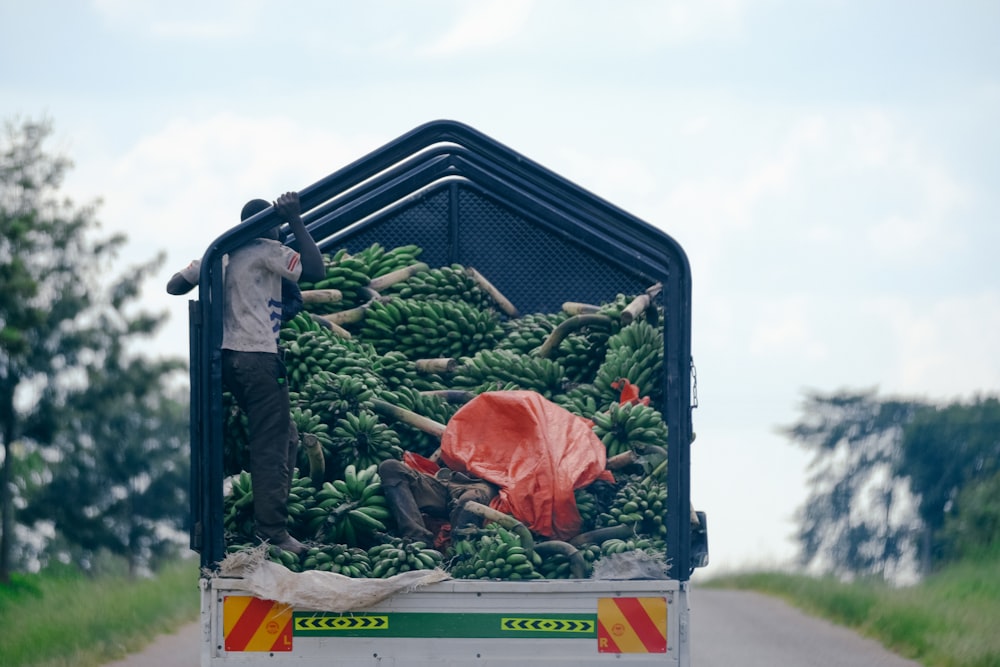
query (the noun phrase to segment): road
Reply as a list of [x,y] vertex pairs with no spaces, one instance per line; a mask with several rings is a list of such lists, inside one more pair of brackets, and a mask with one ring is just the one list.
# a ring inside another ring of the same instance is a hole
[[[918,663],[901,658],[889,652],[877,643],[836,625],[806,615],[780,600],[753,592],[707,589],[694,589],[690,596],[693,667],[920,667]],[[105,667],[199,667],[199,625],[191,624],[170,635],[161,636],[145,650]]]
[[692,640],[692,664],[697,667],[919,667],[919,663],[901,658],[885,649],[875,641],[864,638],[854,632],[820,619],[808,616],[780,600],[754,592],[707,589],[696,589],[691,592],[689,599]]

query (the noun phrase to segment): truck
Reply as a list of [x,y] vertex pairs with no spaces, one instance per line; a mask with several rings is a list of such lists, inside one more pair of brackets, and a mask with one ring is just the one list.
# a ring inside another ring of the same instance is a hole
[[[299,191],[305,226],[324,254],[329,279],[302,287],[306,310],[282,328],[283,345],[302,353],[307,344],[339,345],[337,359],[367,354],[354,368],[424,368],[421,381],[384,386],[378,378],[341,400],[338,424],[325,424],[301,401],[325,356],[286,357],[297,426],[314,453],[323,439],[326,468],[303,455],[290,500],[290,517],[309,522],[302,539],[312,547],[302,558],[239,544],[240,494],[247,495],[245,461],[239,457],[239,415],[221,382],[223,271],[225,254],[281,222],[272,208],[257,214],[212,241],[202,259],[197,298],[189,301],[191,412],[190,548],[200,555],[201,664],[346,666],[379,665],[655,664],[682,667],[690,665],[689,584],[694,569],[708,564],[707,516],[690,505],[690,456],[697,391],[691,345],[691,275],[686,253],[672,237],[466,124],[448,119],[425,123]],[[535,533],[516,517],[488,522],[457,551],[431,544],[406,545],[391,535],[391,517],[366,538],[319,508],[316,498],[347,486],[329,475],[372,478],[376,459],[430,446],[470,395],[526,389],[573,411],[608,445],[606,462],[624,461],[604,483],[604,500],[584,509],[586,488],[573,491],[589,541]],[[458,284],[455,304],[473,293],[477,308],[436,305],[440,318],[419,320],[420,330],[375,323],[377,309],[419,311],[431,279]],[[633,348],[619,355],[614,387],[593,387],[615,335],[642,322],[655,343],[643,360]],[[470,379],[472,360],[516,359],[567,375],[574,353],[575,376],[537,385],[514,372]],[[272,594],[241,569],[225,566],[242,552],[275,569],[295,588],[333,592],[309,596]],[[335,463],[332,430],[350,431],[349,423],[390,443],[364,460]],[[622,429],[628,414],[646,411],[645,443],[635,444]],[[354,593],[383,585],[381,594],[351,606]],[[363,428],[345,411],[362,409],[376,419]],[[482,551],[486,543],[509,550],[509,563]],[[534,342],[509,343],[514,330],[536,334]],[[392,553],[392,567],[376,561],[374,553]],[[387,335],[378,345],[365,340],[374,330]],[[634,506],[622,507],[626,478]],[[367,259],[368,274],[356,267]]]

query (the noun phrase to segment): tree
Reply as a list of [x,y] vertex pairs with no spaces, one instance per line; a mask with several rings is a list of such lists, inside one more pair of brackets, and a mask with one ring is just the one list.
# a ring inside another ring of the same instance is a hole
[[799,535],[803,564],[821,567],[841,576],[876,575],[891,578],[905,572],[926,572],[943,563],[979,549],[989,549],[997,540],[993,531],[1000,521],[996,502],[984,502],[997,487],[1000,471],[1000,402],[995,398],[976,398],[970,403],[957,402],[942,406],[913,400],[877,398],[873,391],[825,395],[808,393],[802,421],[784,430],[788,436],[816,453],[810,465],[810,497],[801,511]]
[[[955,402],[944,406],[925,406],[905,425],[901,449],[900,472],[908,477],[918,498],[918,511],[924,527],[921,554],[921,560],[925,572],[948,560],[956,553],[948,543],[955,535],[944,532],[945,524],[950,518],[954,524],[962,524],[961,513],[967,513],[968,522],[980,509],[970,503],[974,493],[971,489],[962,503],[959,499],[963,491],[986,481],[1000,473],[1000,399],[987,397],[977,397],[968,403]],[[965,537],[971,528],[966,524]]]
[[820,568],[844,577],[859,575],[893,578],[909,569],[914,550],[913,543],[919,527],[907,479],[899,472],[903,429],[922,404],[914,401],[878,399],[873,391],[831,393],[831,395],[809,392],[803,406],[804,417],[800,422],[784,429],[785,434],[802,446],[814,451],[809,477],[810,495],[800,514],[799,540],[802,546],[801,560],[804,565]]
[[5,286],[0,292],[0,437],[4,446],[0,479],[0,581],[8,581],[14,544],[14,489],[18,480],[16,442],[41,442],[54,431],[53,414],[63,395],[74,388],[74,374],[81,353],[90,347],[92,329],[81,315],[91,307],[94,281],[104,263],[125,240],[121,234],[94,241],[89,234],[95,228],[94,205],[78,207],[55,196],[70,162],[64,158],[48,155],[42,147],[51,130],[48,122],[5,122],[5,132],[0,145],[0,281]]
[[57,195],[70,161],[47,153],[43,145],[52,131],[48,122],[6,122],[0,150],[0,322],[0,440],[4,446],[0,482],[0,581],[8,581],[16,548],[25,556],[28,548],[17,539],[18,518],[33,522],[45,517],[58,527],[64,540],[85,550],[96,546],[139,559],[152,557],[164,542],[157,536],[165,526],[183,521],[177,498],[187,486],[184,465],[177,457],[185,420],[181,399],[164,395],[169,375],[179,367],[180,361],[151,361],[128,353],[131,340],[154,332],[165,316],[127,312],[145,275],[163,259],[157,258],[102,290],[98,279],[107,273],[126,239],[122,234],[97,237],[96,203],[80,207]]
[[110,288],[109,307],[97,314],[97,330],[101,332],[98,350],[85,361],[86,389],[67,397],[60,429],[52,442],[60,457],[52,467],[50,482],[35,495],[20,518],[27,523],[51,522],[64,543],[79,553],[74,560],[87,564],[101,550],[126,558],[131,575],[172,551],[178,541],[172,536],[183,527],[187,508],[188,459],[186,445],[188,438],[186,397],[171,390],[173,375],[185,367],[179,359],[149,359],[129,353],[127,344],[136,337],[153,335],[165,317],[126,313],[126,305],[136,298],[143,276],[163,262],[161,257],[134,269]]

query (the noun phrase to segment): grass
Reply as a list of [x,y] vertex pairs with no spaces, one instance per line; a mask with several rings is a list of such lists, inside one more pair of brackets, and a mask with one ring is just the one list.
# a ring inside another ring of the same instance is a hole
[[843,583],[833,579],[769,572],[735,574],[716,578],[703,583],[707,587],[745,589],[776,595],[807,612],[851,628],[866,636],[877,640],[894,652],[929,667],[1000,667],[1000,555],[995,555],[955,564],[915,585],[906,587],[892,587],[881,582],[861,582]]
[[197,620],[199,610],[198,565],[196,560],[188,559],[170,564],[151,578],[134,580],[116,576],[89,578],[70,572],[35,575],[14,575],[9,586],[0,586],[0,652],[4,667],[36,666],[55,667],[95,667],[121,658],[140,649],[161,634],[172,632],[182,625]]

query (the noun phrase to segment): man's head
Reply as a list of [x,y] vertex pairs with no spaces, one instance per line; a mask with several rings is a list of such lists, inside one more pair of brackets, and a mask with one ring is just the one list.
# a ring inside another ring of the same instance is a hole
[[[241,221],[245,221],[254,215],[270,207],[271,203],[263,199],[254,199],[247,202],[243,207],[241,211]],[[275,227],[261,232],[260,237],[274,240],[278,240],[278,228]]]

